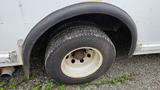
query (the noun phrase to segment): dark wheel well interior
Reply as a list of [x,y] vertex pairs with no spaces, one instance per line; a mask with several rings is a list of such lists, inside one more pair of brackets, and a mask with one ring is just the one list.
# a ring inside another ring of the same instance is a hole
[[[32,50],[31,57],[35,57],[40,58],[37,60],[44,60],[46,48],[48,42],[50,38],[50,35],[53,34],[53,35],[59,32],[60,31],[55,31],[55,29],[63,24],[70,22],[79,20],[82,21],[87,21],[96,23],[97,25],[101,27],[101,28],[109,37],[112,41],[116,48],[117,53],[117,57],[123,56],[127,56],[131,47],[132,37],[131,38],[131,33],[129,29],[123,22],[118,19],[114,17],[102,14],[86,14],[84,15],[80,15],[63,21],[55,25],[49,29],[40,37],[34,46]],[[31,62],[34,62],[34,60],[31,60]]]

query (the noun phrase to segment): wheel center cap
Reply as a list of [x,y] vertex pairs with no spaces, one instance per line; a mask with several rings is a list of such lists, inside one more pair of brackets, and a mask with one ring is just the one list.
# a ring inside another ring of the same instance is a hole
[[72,58],[75,58],[79,60],[83,59],[85,56],[85,50],[78,50],[74,52],[73,52],[72,56],[74,57]]

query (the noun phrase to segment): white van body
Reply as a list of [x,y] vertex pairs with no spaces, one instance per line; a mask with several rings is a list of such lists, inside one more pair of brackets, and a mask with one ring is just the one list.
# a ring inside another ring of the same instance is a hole
[[[159,28],[160,24],[160,9],[159,11],[160,5],[159,7],[160,1],[158,0],[108,0],[1,0],[0,7],[0,43],[1,41],[0,48],[0,67],[9,66],[23,65],[22,60],[21,51],[21,47],[23,44],[23,42],[26,38],[29,33],[33,28],[36,24],[37,24],[44,18],[50,14],[58,10],[66,7],[72,5],[85,2],[101,2],[108,3],[117,7],[118,7],[123,10],[132,18],[136,25],[137,29],[137,45],[133,55],[147,54],[156,53],[160,53],[160,32]],[[14,53],[13,52],[17,55],[18,61],[7,63],[10,58],[10,53]]]

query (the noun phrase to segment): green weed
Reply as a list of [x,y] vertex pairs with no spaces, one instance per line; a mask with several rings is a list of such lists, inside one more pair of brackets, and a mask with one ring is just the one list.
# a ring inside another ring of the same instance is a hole
[[9,89],[14,89],[15,90],[17,86],[16,84],[9,84]]

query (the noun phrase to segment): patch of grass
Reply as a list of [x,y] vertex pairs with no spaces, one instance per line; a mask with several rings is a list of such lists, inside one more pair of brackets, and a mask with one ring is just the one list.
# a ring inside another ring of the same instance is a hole
[[111,84],[119,84],[124,83],[129,80],[131,80],[131,76],[129,75],[125,75],[118,77],[110,81]]
[[45,88],[45,90],[52,90],[55,84],[53,82],[49,82],[49,84],[48,82]]
[[29,78],[25,76],[23,76],[21,82],[25,82],[25,81],[29,80]]
[[40,90],[41,88],[41,86],[40,85],[36,85],[32,87],[31,90]]
[[30,79],[25,76],[21,76],[23,77],[20,77],[18,83],[17,81],[17,85],[21,85],[20,84],[29,80]]
[[115,84],[113,85],[124,83],[130,80],[133,80],[133,76],[134,75],[130,74],[125,75],[127,74],[123,75],[119,77],[113,78],[115,79],[102,81],[101,82],[94,85],[98,85],[111,84]]
[[6,84],[2,81],[0,81],[0,86],[4,86],[2,85]]
[[16,84],[9,84],[9,89],[14,89],[15,90],[17,86]]
[[60,90],[65,90],[66,86],[65,84],[61,84],[59,87]]
[[0,90],[4,90],[4,88],[0,87]]
[[133,80],[133,75],[131,74],[125,75],[127,74],[123,75],[119,77],[115,78],[111,80],[105,80],[98,83],[88,83],[82,84],[80,85],[80,89],[82,90],[91,85],[94,85],[98,87],[101,85],[109,84],[113,84],[114,85],[124,83],[130,80]]
[[38,71],[34,70],[34,72],[33,70],[29,79],[32,80],[36,79],[38,76]]
[[84,83],[86,84],[81,84],[80,87],[81,90],[85,89],[87,86],[92,85],[89,83]]

